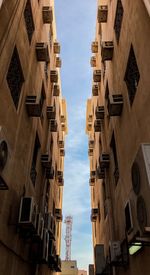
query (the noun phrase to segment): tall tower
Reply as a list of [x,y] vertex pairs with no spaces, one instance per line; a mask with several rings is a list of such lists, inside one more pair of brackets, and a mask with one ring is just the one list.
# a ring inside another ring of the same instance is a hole
[[64,223],[66,223],[66,234],[65,238],[66,246],[66,255],[65,259],[66,261],[70,261],[71,259],[71,246],[72,234],[71,236],[72,229],[73,217],[71,216],[66,216],[65,219]]

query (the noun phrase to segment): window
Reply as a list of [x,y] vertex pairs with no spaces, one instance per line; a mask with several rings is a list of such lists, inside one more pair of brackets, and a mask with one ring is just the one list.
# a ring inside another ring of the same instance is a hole
[[26,6],[24,12],[24,16],[26,28],[28,36],[29,42],[30,44],[31,42],[33,33],[35,29],[34,24],[32,13],[32,10],[30,0],[27,0]]
[[47,84],[48,78],[48,64],[50,63],[46,62],[45,62],[44,66],[44,70],[46,82]]
[[116,37],[117,42],[119,42],[120,33],[121,29],[122,20],[123,16],[123,8],[121,0],[118,0],[117,3],[116,13],[114,26]]
[[130,103],[131,107],[132,106],[137,89],[140,77],[140,75],[137,64],[136,59],[133,48],[132,44],[131,46],[129,56],[127,64],[127,66],[124,80],[125,80],[127,86],[128,92]]
[[107,128],[109,126],[110,118],[108,111],[108,105],[109,94],[109,90],[108,81],[107,81],[105,93],[106,106],[107,108],[106,108],[107,110],[107,114],[106,119],[107,117],[106,122]]
[[41,95],[40,100],[41,114],[40,118],[41,120],[41,124],[43,124],[44,118],[43,110],[44,108],[43,109],[44,105],[44,101],[46,96],[45,95],[45,90],[44,85],[42,82]]
[[33,154],[32,161],[31,169],[30,173],[30,177],[33,184],[35,187],[36,177],[37,175],[36,166],[38,154],[40,148],[40,144],[39,139],[37,133],[36,136],[35,141]]
[[103,188],[103,199],[104,213],[104,220],[106,218],[108,211],[107,207],[106,194],[106,184],[104,180],[103,182],[103,186],[102,184]]
[[9,68],[7,74],[7,83],[11,93],[12,98],[16,108],[17,109],[21,92],[22,87],[24,80],[24,78],[20,61],[17,49],[15,46],[13,53],[10,63]]
[[111,146],[112,152],[113,152],[114,164],[115,167],[114,172],[115,183],[117,184],[118,183],[119,175],[118,163],[117,154],[116,145],[114,133],[113,133],[110,146]]

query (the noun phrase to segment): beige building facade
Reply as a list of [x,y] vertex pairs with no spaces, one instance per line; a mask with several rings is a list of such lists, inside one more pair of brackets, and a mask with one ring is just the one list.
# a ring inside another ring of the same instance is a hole
[[63,275],[78,275],[78,272],[77,261],[73,260],[69,260],[67,261],[63,260],[62,262],[62,266],[61,273]]
[[96,32],[95,39],[92,43],[92,51],[91,64],[93,71],[92,95],[87,102],[86,129],[89,139],[90,181],[91,199],[91,215],[93,238],[94,270],[96,275],[104,274],[129,275],[136,274],[140,275],[144,274],[146,275],[150,274],[150,208],[149,204],[150,196],[150,129],[149,125],[150,111],[149,105],[150,99],[150,95],[149,91],[150,83],[149,73],[150,69],[150,53],[149,55],[150,41],[148,38],[150,35],[150,5],[148,0],[127,1],[121,0],[99,0],[97,7]]
[[78,275],[87,275],[87,271],[85,270],[78,270]]
[[67,129],[67,118],[66,101],[62,96],[60,74],[61,61],[60,56],[60,45],[57,39],[54,5],[54,1],[41,0],[37,1],[27,0],[20,1],[16,0],[5,0],[0,2],[0,112],[0,199],[1,203],[0,212],[0,274],[5,275],[11,274],[28,275],[45,275],[60,272],[61,268],[60,249],[62,213],[62,200],[64,180],[63,175],[65,150],[64,146]]

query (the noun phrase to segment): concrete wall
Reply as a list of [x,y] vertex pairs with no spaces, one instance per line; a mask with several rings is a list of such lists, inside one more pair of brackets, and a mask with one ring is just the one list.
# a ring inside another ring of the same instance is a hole
[[[52,163],[55,170],[55,176],[54,180],[49,180],[50,186],[48,205],[48,211],[54,212],[53,201],[56,208],[62,208],[62,197],[63,187],[58,187],[56,174],[57,176],[56,168],[63,171],[63,159],[60,155],[58,144],[58,139],[64,139],[65,135],[61,128],[60,115],[63,114],[62,107],[62,98],[61,91],[59,97],[53,97],[53,85],[50,80],[50,69],[56,69],[55,60],[57,55],[53,53],[53,42],[57,39],[56,34],[56,28],[54,10],[54,1],[31,1],[31,4],[35,28],[30,45],[28,39],[24,17],[24,10],[27,1],[10,0],[4,0],[0,9],[0,100],[0,124],[1,128],[0,135],[0,139],[6,140],[8,147],[8,159],[5,167],[1,172],[2,177],[8,185],[8,191],[0,191],[1,208],[0,209],[0,274],[34,274],[38,274],[38,270],[35,265],[31,263],[29,257],[30,243],[24,241],[19,235],[17,226],[20,200],[22,196],[33,196],[38,206],[38,210],[44,214],[44,209],[46,190],[46,176],[41,164],[41,154],[48,152],[52,157]],[[24,79],[19,100],[18,108],[16,109],[11,96],[7,81],[7,73],[15,45],[17,49],[23,73]],[[28,116],[25,104],[26,95],[37,95],[41,90],[43,84],[46,96],[42,111],[42,118],[33,118]],[[36,58],[35,46],[37,42],[47,42],[50,59],[48,66],[48,80],[46,80],[44,69],[44,62],[38,62]],[[31,183],[30,174],[36,132],[38,134],[40,145],[37,158],[36,167],[37,174],[35,186]],[[58,129],[56,133],[51,133],[49,129],[49,123],[47,119],[46,110],[47,106],[53,105],[55,101],[56,108],[56,118],[58,125]],[[42,13],[42,7],[51,4],[53,11],[53,24],[43,24]],[[57,234],[56,240],[57,254],[60,254],[61,222],[57,222],[57,226],[56,230]],[[50,270],[40,267],[39,274],[49,274]],[[52,152],[50,146],[51,140],[53,140],[53,150]],[[58,70],[59,78],[58,83],[61,89],[60,75]]]
[[[148,38],[150,34],[150,19],[143,0],[137,0],[136,3],[132,1],[122,1],[124,11],[119,41],[117,44],[114,28],[114,23],[116,11],[117,1],[113,0],[109,1],[103,1],[99,0],[97,5],[108,5],[108,16],[107,23],[96,23],[96,34],[95,38],[99,43],[99,52],[95,54],[97,62],[97,69],[102,69],[102,75],[98,97],[92,97],[93,107],[93,122],[95,119],[95,107],[97,104],[101,106],[104,105],[105,113],[104,121],[102,123],[102,133],[94,133],[94,128],[89,134],[89,138],[94,135],[95,144],[93,157],[90,157],[90,169],[95,171],[101,151],[110,153],[110,166],[105,175],[105,180],[106,198],[105,203],[108,209],[108,213],[105,219],[104,212],[104,195],[103,180],[96,179],[95,187],[91,187],[91,207],[97,207],[99,201],[100,221],[97,217],[97,221],[92,223],[93,231],[93,245],[100,243],[104,244],[106,258],[109,254],[109,240],[118,240],[122,241],[125,237],[125,215],[124,211],[126,203],[130,198],[134,199],[131,175],[131,168],[141,143],[150,143],[150,133],[149,124],[150,110],[148,106],[150,99],[149,91],[150,81],[149,77],[150,63],[149,51],[150,43]],[[132,106],[130,105],[127,87],[124,80],[131,44],[132,44],[134,51],[140,75],[136,93]],[[149,248],[145,247],[139,254],[130,257],[130,262],[128,267],[124,272],[122,268],[116,268],[116,274],[149,274],[150,270],[149,261],[150,257]],[[123,110],[121,116],[117,117],[109,117],[107,107],[107,101],[105,97],[107,82],[110,94],[115,94],[119,93],[123,95]],[[114,45],[113,61],[106,61],[104,73],[104,65],[101,60],[101,41],[108,41],[113,41]],[[113,131],[115,136],[119,173],[119,179],[116,186],[114,176],[114,162],[113,153],[110,144]],[[150,211],[149,206],[147,211]],[[134,220],[137,219],[135,215]]]

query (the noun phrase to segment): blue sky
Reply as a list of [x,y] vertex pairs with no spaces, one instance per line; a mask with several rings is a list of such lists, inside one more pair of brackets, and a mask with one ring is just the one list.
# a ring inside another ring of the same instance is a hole
[[[90,216],[90,200],[89,177],[89,163],[87,151],[88,151],[88,140],[85,134],[86,102],[87,98],[91,96],[92,76],[92,72],[90,67],[91,47],[91,43],[94,39],[95,35],[96,13],[96,0],[55,0],[55,10],[57,29],[57,35],[58,39],[61,44],[61,51],[62,67],[61,72],[62,92],[67,101],[68,119],[68,124],[69,132],[66,141],[66,151],[64,177],[65,182],[63,204],[63,214],[64,218],[68,214],[73,216],[72,245],[72,260],[77,260],[78,266],[80,268],[88,269],[88,264],[93,262],[92,238]],[[63,224],[62,241],[62,259],[65,259],[65,243],[64,239],[65,233],[65,224]]]

